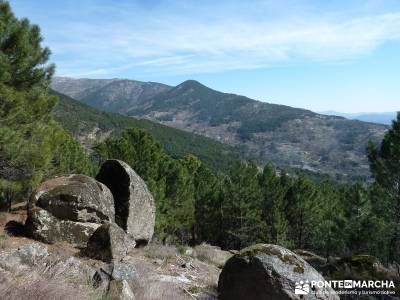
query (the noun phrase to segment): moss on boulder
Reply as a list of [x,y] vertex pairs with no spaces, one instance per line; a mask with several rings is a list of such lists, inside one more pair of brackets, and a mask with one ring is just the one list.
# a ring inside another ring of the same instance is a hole
[[[322,281],[325,279],[319,273],[298,255],[287,249],[276,245],[268,244],[256,244],[242,250],[227,261],[221,273],[219,280],[218,288],[221,300],[256,300],[269,299],[274,300],[295,299],[299,299],[299,296],[295,294],[295,287],[298,282],[303,281]],[[339,299],[333,289],[325,287],[321,288],[316,287],[314,291],[307,296],[307,299]]]

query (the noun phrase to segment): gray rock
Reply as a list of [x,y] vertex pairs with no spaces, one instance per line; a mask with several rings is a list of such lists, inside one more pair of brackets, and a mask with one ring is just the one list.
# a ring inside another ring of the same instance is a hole
[[93,280],[93,284],[95,288],[99,287],[104,290],[108,290],[111,280],[135,280],[139,277],[136,269],[133,265],[124,263],[111,263],[105,265],[100,268],[94,273]]
[[154,231],[155,217],[155,205],[154,200],[145,183],[135,172],[130,166],[123,162],[118,160],[107,160],[102,165],[98,175],[96,177],[97,180],[105,184],[111,191],[114,197],[115,205],[115,219],[117,224],[126,232],[136,240],[137,245],[145,245],[151,240]]
[[68,176],[58,177],[46,181],[39,186],[33,193],[29,201],[28,208],[28,218],[26,224],[27,232],[31,234],[34,238],[50,243],[61,241],[66,241],[80,247],[86,246],[86,242],[96,229],[104,222],[113,222],[115,219],[115,214],[113,197],[110,191],[106,186],[92,178],[82,175],[72,175]]
[[108,290],[110,282],[112,278],[112,272],[113,266],[112,264],[101,267],[97,270],[96,271],[93,276],[92,281],[93,279],[93,285],[95,288],[99,288],[103,290]]
[[48,272],[50,272],[52,278],[61,277],[65,276],[71,279],[73,278],[77,281],[82,281],[87,282],[91,278],[92,278],[96,270],[91,266],[83,261],[82,261],[75,257],[72,256],[65,259],[60,260],[55,263],[53,262],[49,263],[49,268]]
[[[400,283],[400,277],[397,271],[387,267],[382,264],[376,257],[369,255],[354,255],[352,256],[344,257],[331,262],[326,267],[324,271],[326,277],[335,278],[343,278],[357,280],[381,280],[392,281],[396,283]],[[365,288],[362,290],[366,290]]]
[[1,253],[0,258],[0,268],[13,272],[17,272],[37,265],[45,260],[49,255],[48,251],[46,246],[40,245],[36,243],[21,245],[19,248],[7,253]]
[[136,269],[133,265],[125,263],[113,263],[112,279],[119,280],[133,280],[137,278],[138,274]]
[[87,243],[87,247],[83,251],[85,255],[93,258],[102,260],[106,262],[110,262],[114,260],[120,260],[125,257],[129,249],[135,247],[135,241],[128,236],[119,226],[113,223],[107,223],[100,226],[93,234],[89,239]]
[[108,298],[112,300],[134,300],[135,298],[133,293],[129,285],[126,280],[113,280],[110,282],[109,289],[107,295]]
[[34,243],[32,244],[28,244],[20,246],[17,250],[18,255],[22,258],[27,259],[34,261],[45,258],[49,255],[47,247],[39,244]]
[[[304,260],[299,256],[287,249],[276,245],[264,244],[259,244],[247,248],[241,251],[228,260],[219,276],[218,289],[221,300],[262,300],[266,299],[275,300],[284,300],[301,299],[300,295],[295,294],[295,286],[300,282],[304,283],[314,281],[324,281],[324,278]],[[316,287],[314,290],[310,290],[306,297],[310,300],[322,299],[337,300],[339,299],[333,289]]]
[[0,254],[0,268],[13,273],[19,273],[17,272],[28,268],[27,264],[23,264],[21,257],[13,254],[4,255],[3,252],[1,256]]

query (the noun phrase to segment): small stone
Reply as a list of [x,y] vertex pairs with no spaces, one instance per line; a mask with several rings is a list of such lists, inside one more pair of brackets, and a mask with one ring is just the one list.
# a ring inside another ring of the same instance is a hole
[[193,248],[187,248],[185,251],[185,255],[189,256],[193,256],[194,253]]
[[138,276],[136,268],[132,265],[124,263],[115,262],[104,265],[96,271],[93,277],[93,286],[96,288],[100,287],[102,289],[107,290],[112,279],[113,280],[132,280],[137,279]]
[[121,280],[131,280],[137,278],[138,275],[136,269],[133,265],[122,263],[113,263],[112,279]]
[[107,265],[97,270],[93,276],[92,281],[93,279],[93,284],[94,288],[100,288],[103,290],[108,290],[112,275],[111,277],[113,265]]
[[36,261],[37,259],[41,259],[45,258],[49,255],[47,247],[39,244],[33,243],[34,244],[29,244],[20,246],[17,251],[19,256],[22,258],[30,259],[31,260]]
[[110,282],[109,289],[107,295],[111,300],[134,300],[135,298],[133,293],[129,285],[126,280],[113,280]]

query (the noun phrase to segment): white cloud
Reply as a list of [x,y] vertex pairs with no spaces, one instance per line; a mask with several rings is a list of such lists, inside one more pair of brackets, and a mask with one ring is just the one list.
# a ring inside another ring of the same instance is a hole
[[331,61],[342,61],[359,57],[369,53],[386,42],[400,39],[400,12],[363,16],[311,15],[288,16],[287,18],[267,20],[261,18],[226,16],[219,18],[205,18],[201,16],[179,16],[173,13],[165,14],[159,11],[144,14],[143,11],[129,13],[125,10],[120,19],[111,21],[102,20],[61,23],[58,27],[45,29],[49,36],[47,40],[54,53],[54,59],[58,66],[58,73],[66,75],[76,74],[84,75],[114,76],[122,71],[127,72],[186,74],[266,67],[272,65],[306,60],[322,62]]

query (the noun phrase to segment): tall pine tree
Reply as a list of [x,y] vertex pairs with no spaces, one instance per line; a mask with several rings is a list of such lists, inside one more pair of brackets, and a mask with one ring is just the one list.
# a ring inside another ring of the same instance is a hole
[[285,245],[287,244],[287,238],[288,222],[286,218],[285,211],[287,204],[285,196],[286,194],[286,188],[283,184],[283,182],[273,167],[269,165],[266,165],[259,177],[259,179],[261,190],[263,219],[265,220],[267,229],[264,239],[274,244]]
[[[30,24],[27,19],[18,20],[12,12],[10,6],[7,2],[0,0],[0,197],[6,200],[9,209],[13,199],[17,198],[18,192],[21,198],[25,198],[27,193],[44,178],[56,173],[73,170],[82,173],[89,172],[89,165],[81,148],[62,128],[51,119],[50,112],[57,101],[56,97],[48,95],[48,87],[54,71],[54,66],[47,63],[50,53],[49,49],[41,46],[42,38],[38,26]],[[71,158],[70,153],[60,154],[65,150],[74,151],[73,160],[69,161],[65,158]]]
[[400,113],[398,113],[396,121],[393,121],[391,129],[386,133],[379,148],[370,142],[368,150],[369,154],[370,167],[373,175],[376,181],[382,188],[390,200],[390,204],[387,208],[390,213],[389,219],[391,226],[389,242],[389,260],[393,260],[400,261]]
[[250,162],[241,162],[234,167],[230,175],[230,178],[226,178],[224,182],[222,210],[222,226],[225,237],[224,246],[227,248],[240,249],[251,244],[263,241],[263,236],[266,228],[266,224],[262,217],[261,191],[258,180],[258,176],[259,172],[256,165]]

